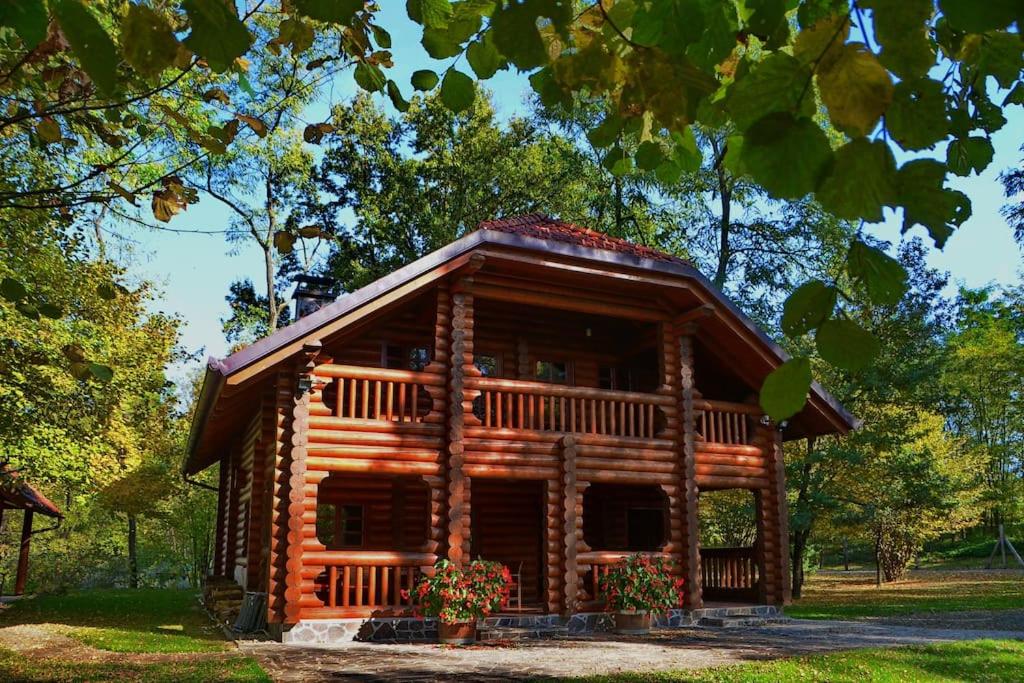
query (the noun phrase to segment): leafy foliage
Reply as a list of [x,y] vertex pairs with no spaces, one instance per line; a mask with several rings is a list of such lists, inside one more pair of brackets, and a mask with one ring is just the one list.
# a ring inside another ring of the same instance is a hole
[[611,610],[639,610],[661,613],[683,605],[684,595],[683,586],[685,579],[673,576],[670,561],[663,557],[635,553],[609,568],[608,572],[601,580],[600,591],[606,596],[607,608]]
[[507,600],[511,583],[511,574],[509,569],[497,562],[474,560],[458,567],[443,559],[434,567],[433,576],[424,577],[413,591],[413,597],[417,613],[438,618],[444,623],[453,624],[480,619],[499,609]]

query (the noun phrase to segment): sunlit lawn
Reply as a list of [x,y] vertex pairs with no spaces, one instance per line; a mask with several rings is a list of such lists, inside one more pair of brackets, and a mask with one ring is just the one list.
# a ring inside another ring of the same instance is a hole
[[1004,572],[921,570],[911,572],[907,580],[876,587],[874,574],[870,572],[825,572],[810,576],[801,599],[785,609],[787,615],[800,618],[836,619],[881,616],[893,616],[917,613],[976,610],[1024,609],[1024,572]]
[[721,683],[773,683],[777,681],[825,681],[836,683],[871,681],[875,683],[961,681],[1020,681],[1024,675],[1024,642],[983,640],[928,646],[857,650],[825,655],[818,655],[694,671],[683,671],[643,674],[622,674],[586,679],[596,681],[713,681]]
[[[219,627],[211,622],[198,605],[196,594],[184,591],[152,590],[105,590],[97,589],[58,595],[45,595],[18,602],[0,612],[0,628],[21,624],[37,624],[49,631],[69,636],[91,647],[124,654],[124,658],[114,658],[110,661],[80,662],[69,658],[36,658],[0,648],[0,680],[52,681],[109,680],[182,681],[262,681],[269,680],[257,663],[249,658],[233,654]],[[146,653],[145,657],[133,657],[132,653]]]

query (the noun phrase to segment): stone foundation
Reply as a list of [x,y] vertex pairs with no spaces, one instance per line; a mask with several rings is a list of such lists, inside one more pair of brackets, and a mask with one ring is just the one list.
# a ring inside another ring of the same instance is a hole
[[[437,620],[432,618],[397,617],[393,618],[303,620],[279,634],[281,641],[288,644],[309,645],[342,644],[355,641],[368,642],[435,642],[437,638]],[[614,626],[613,615],[607,612],[574,613],[567,619],[559,615],[496,615],[480,620],[478,629],[498,628],[547,629],[565,626],[570,635],[611,631]],[[657,628],[681,628],[696,627],[704,617],[753,616],[772,618],[781,616],[781,610],[773,606],[738,606],[691,610],[675,609],[654,618],[653,626]]]

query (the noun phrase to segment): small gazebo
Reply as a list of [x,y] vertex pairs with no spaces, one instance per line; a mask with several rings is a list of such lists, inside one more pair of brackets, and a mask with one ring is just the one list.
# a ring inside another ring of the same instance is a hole
[[4,465],[0,469],[0,522],[6,510],[24,510],[14,595],[23,595],[28,573],[30,542],[33,531],[33,519],[35,512],[61,521],[63,516],[59,509],[47,498],[35,488],[19,479],[17,473]]

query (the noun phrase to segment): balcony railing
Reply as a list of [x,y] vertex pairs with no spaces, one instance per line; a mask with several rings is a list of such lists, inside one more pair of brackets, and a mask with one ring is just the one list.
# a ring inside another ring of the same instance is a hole
[[696,437],[698,441],[736,445],[751,445],[756,423],[764,415],[759,407],[745,404],[700,399],[694,402],[696,413]]
[[331,380],[323,392],[323,401],[336,417],[395,422],[420,422],[432,409],[432,392],[443,392],[445,381],[444,375],[432,373],[369,367],[329,364],[316,367],[316,376]]
[[466,387],[481,392],[474,404],[474,413],[484,426],[497,429],[532,430],[601,435],[619,437],[654,438],[662,427],[664,421],[659,407],[673,405],[672,396],[568,386],[536,382],[495,378],[468,378]]
[[752,600],[756,599],[759,577],[758,567],[754,547],[733,547],[729,548],[700,548],[702,588],[705,599],[718,600]]
[[433,556],[421,553],[358,551],[330,551],[326,553],[308,553],[304,558],[304,563],[317,564],[319,555],[325,568],[316,581],[317,593],[327,608],[350,608],[372,610],[408,608],[413,604],[412,593],[421,576],[433,567]]

